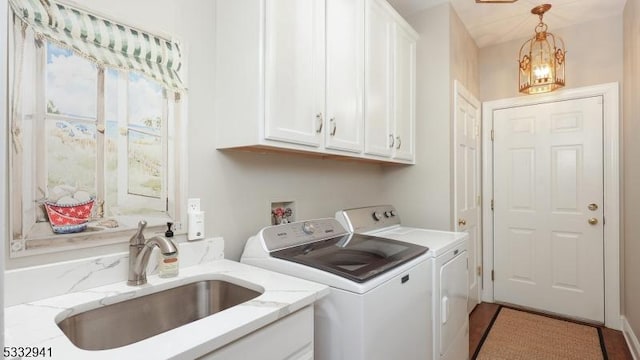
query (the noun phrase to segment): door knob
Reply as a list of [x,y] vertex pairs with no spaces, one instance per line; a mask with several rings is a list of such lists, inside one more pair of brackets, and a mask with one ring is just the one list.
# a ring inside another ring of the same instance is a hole
[[588,218],[588,223],[591,225],[596,225],[598,223],[598,219],[596,218],[590,218],[589,220]]
[[458,221],[458,225],[461,226],[467,225],[466,224],[466,220],[462,218],[461,217]]
[[588,205],[588,209],[591,211],[596,211],[598,209],[598,205],[594,203],[592,203]]

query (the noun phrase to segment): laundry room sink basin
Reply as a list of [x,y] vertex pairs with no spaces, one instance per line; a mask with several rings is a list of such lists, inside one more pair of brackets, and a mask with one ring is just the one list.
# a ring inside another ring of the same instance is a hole
[[201,280],[150,294],[82,312],[59,321],[58,326],[74,345],[84,350],[104,350],[123,346],[137,342],[203,318],[258,297],[260,292],[224,280]]

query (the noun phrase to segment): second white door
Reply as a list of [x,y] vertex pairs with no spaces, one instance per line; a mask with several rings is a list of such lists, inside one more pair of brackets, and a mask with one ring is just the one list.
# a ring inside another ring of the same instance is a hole
[[481,266],[481,239],[480,174],[480,102],[456,80],[455,85],[454,143],[455,173],[455,199],[456,231],[465,231],[470,235],[467,245],[468,253],[468,313],[470,313],[480,301],[482,267]]
[[495,300],[596,322],[604,322],[603,222],[603,121],[602,96],[496,110],[494,114],[494,276],[494,294]]

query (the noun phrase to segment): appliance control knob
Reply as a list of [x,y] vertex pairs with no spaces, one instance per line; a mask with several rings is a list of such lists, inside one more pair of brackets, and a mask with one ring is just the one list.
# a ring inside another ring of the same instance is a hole
[[385,217],[387,218],[391,217],[391,212],[389,211],[385,211],[384,214]]
[[316,229],[312,222],[304,222],[302,226],[302,229],[304,233],[310,235],[314,233]]
[[396,216],[396,214],[395,210],[391,210],[390,213],[390,214],[392,217]]
[[373,213],[373,217],[375,221],[380,221],[382,218],[382,214],[379,212],[377,211]]

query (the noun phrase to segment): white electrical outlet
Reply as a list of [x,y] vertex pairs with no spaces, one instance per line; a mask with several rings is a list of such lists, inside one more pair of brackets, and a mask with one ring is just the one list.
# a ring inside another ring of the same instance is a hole
[[200,198],[189,198],[188,201],[187,212],[190,213],[199,212],[200,210]]

